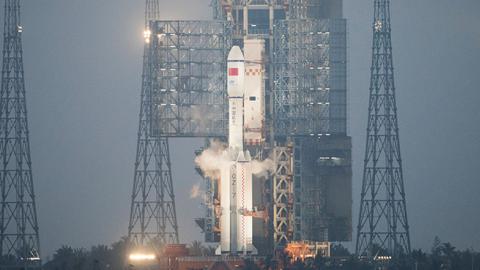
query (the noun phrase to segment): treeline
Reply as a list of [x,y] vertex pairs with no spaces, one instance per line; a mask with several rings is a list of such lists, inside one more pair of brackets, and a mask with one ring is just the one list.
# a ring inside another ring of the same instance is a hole
[[82,248],[73,248],[69,246],[63,246],[57,250],[52,257],[47,259],[43,267],[44,270],[123,270],[125,267],[125,258],[127,243],[126,239],[124,238],[121,240],[114,243],[110,246],[103,245],[93,246],[89,250]]
[[[246,264],[246,269],[251,270],[289,269],[294,270],[375,270],[379,269],[408,270],[480,270],[480,254],[470,249],[460,251],[448,242],[442,242],[436,237],[431,249],[427,252],[420,249],[413,250],[411,256],[401,258],[394,263],[384,264],[382,268],[369,262],[360,260],[346,248],[339,244],[332,245],[331,258],[324,258],[318,257],[313,260],[291,262],[286,254],[280,258],[267,257],[258,265],[251,263]],[[88,250],[81,248],[74,248],[67,246],[60,247],[51,258],[47,258],[43,270],[124,270],[127,242],[125,238],[109,246],[101,245],[92,247]],[[206,246],[197,240],[188,245],[189,255],[194,256],[207,256],[214,255],[215,248]]]
[[[89,249],[81,248],[73,248],[69,246],[63,246],[57,250],[55,252],[53,256],[47,259],[43,266],[43,270],[123,270],[128,269],[126,262],[127,246],[127,239],[123,237],[120,241],[116,242],[109,246],[103,245],[94,246]],[[209,256],[214,255],[215,251],[214,247],[204,245],[199,241],[195,241],[188,245],[189,256]]]
[[359,259],[340,244],[333,245],[331,251],[332,258],[317,258],[311,261],[302,263],[298,262],[294,263],[294,269],[299,269],[352,270],[374,270],[378,269],[407,270],[480,270],[480,253],[471,249],[459,250],[451,244],[447,242],[443,242],[436,236],[434,242],[429,252],[419,249],[414,249],[410,256],[405,256],[400,258],[394,262],[386,262],[382,264],[363,261]]

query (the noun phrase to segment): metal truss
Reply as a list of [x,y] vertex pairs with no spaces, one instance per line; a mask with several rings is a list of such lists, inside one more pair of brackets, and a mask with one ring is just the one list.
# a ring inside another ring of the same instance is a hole
[[222,6],[222,0],[211,0],[211,2],[210,6],[212,7],[213,15],[213,19],[216,20],[226,20],[223,4]]
[[356,247],[356,255],[374,259],[378,256],[391,256],[396,257],[402,254],[409,254],[411,250],[409,232],[400,148],[395,91],[391,36],[389,0],[374,0],[373,44],[370,93],[367,134],[364,169]]
[[218,191],[218,184],[219,180],[208,177],[204,177],[205,185],[205,196],[204,200],[206,209],[204,230],[205,236],[205,242],[219,242],[220,238],[219,232],[220,228],[219,227],[219,217],[218,219],[219,204],[218,197],[215,195]]
[[[293,0],[211,0],[211,6],[213,10],[213,18],[217,20],[227,20],[227,13],[233,10],[242,10],[247,7],[251,7],[267,9],[271,7],[274,9],[279,9],[279,8],[283,9],[288,7],[288,2]],[[292,1],[298,1],[294,0]]]
[[0,168],[1,209],[0,238],[0,269],[41,269],[41,264],[39,252],[40,248],[39,235],[31,163],[25,88],[23,62],[22,39],[22,27],[20,19],[20,0],[5,0],[3,58],[0,100],[0,159],[2,164]]
[[151,113],[151,98],[154,78],[151,72],[153,62],[149,56],[151,43],[149,39],[152,30],[148,28],[150,20],[158,19],[159,11],[159,5],[158,0],[146,0],[145,40],[141,95],[138,136],[132,196],[128,234],[130,249],[149,247],[156,250],[169,243],[178,243],[179,239],[175,203],[168,138],[162,137],[155,137],[150,133]]
[[[221,209],[220,208],[219,193],[218,195],[219,183],[220,179],[216,176],[210,175],[208,176],[204,174],[201,168],[197,165],[196,170],[201,177],[203,178],[205,187],[205,192],[204,196],[203,201],[205,205],[205,216],[202,218],[197,218],[196,221],[199,226],[202,230],[205,235],[205,242],[212,243],[216,243],[220,241],[220,222],[219,218]],[[211,144],[209,139],[205,139],[205,146],[195,152],[196,156],[201,155],[204,149],[209,148]]]
[[[329,240],[328,226],[330,221],[327,215],[326,206],[327,189],[326,186],[327,178],[316,169],[317,165],[311,160],[316,160],[320,158],[319,147],[321,144],[319,138],[301,137],[296,137],[294,143],[294,165],[293,169],[294,185],[294,195],[296,199],[294,204],[295,220],[295,228],[294,241],[307,240],[321,242]],[[321,173],[326,174],[326,172]]]
[[148,57],[151,59],[152,63],[150,72],[153,76],[152,97],[152,135],[157,136],[180,137],[224,137],[227,133],[227,116],[228,112],[226,99],[226,56],[231,45],[228,23],[221,21],[157,21],[151,23],[152,39]]
[[309,0],[289,0],[288,3],[288,19],[292,20],[295,19],[306,19],[307,17],[307,11],[308,5]]
[[322,0],[288,0],[289,4],[289,19],[318,19],[319,13],[318,15],[319,9],[325,9],[325,2]]
[[351,190],[345,188],[351,187],[351,145],[350,138],[346,136],[324,136],[322,137],[295,137],[293,147],[293,194],[295,199],[293,204],[294,220],[294,228],[293,241],[300,241],[306,240],[319,242],[330,241],[351,241],[351,207],[343,202],[351,200]]
[[302,203],[301,199],[302,193],[302,184],[303,180],[301,170],[302,172],[302,157],[301,150],[302,152],[301,145],[301,138],[296,138],[294,142],[294,147],[293,152],[294,150],[293,161],[293,171],[294,179],[293,177],[294,190],[293,194],[295,199],[293,208],[294,212],[294,234],[292,239],[295,241],[299,241],[300,240],[305,239],[302,230]]
[[244,5],[251,6],[267,6],[271,5],[275,7],[276,6],[282,6],[288,5],[288,2],[293,0],[212,0],[212,4],[213,3],[217,6],[223,7],[228,6],[246,6]]
[[293,239],[294,223],[293,203],[294,199],[293,192],[293,144],[285,147],[275,147],[273,151],[275,170],[273,176],[273,237],[275,249],[279,248],[283,248]]
[[302,183],[303,189],[302,198],[302,226],[301,233],[304,239],[306,239],[323,242],[329,240],[329,230],[328,226],[330,221],[328,218],[326,208],[326,201],[327,191],[325,179],[319,178],[321,179],[309,179]]
[[[346,136],[346,22],[342,19],[321,19],[314,9],[326,4],[320,0],[212,0],[213,21],[157,21],[151,24],[150,50],[147,57],[152,61],[149,72],[152,76],[151,115],[151,135],[161,137],[225,137],[227,133],[227,106],[225,77],[226,56],[232,44],[242,44],[245,36],[263,38],[267,41],[266,54],[270,57],[266,69],[267,124],[269,128],[270,140],[258,153],[278,151],[278,157],[288,146],[274,150],[275,142],[284,142],[291,138],[300,140],[298,149],[309,146],[302,139],[317,139],[322,136]],[[286,163],[279,159],[278,172],[265,182],[264,196],[268,198],[268,214],[273,218],[268,221],[268,230],[274,234],[274,245],[280,247],[292,240],[305,240],[310,236],[301,229],[301,223],[307,220],[300,212],[309,207],[300,203],[299,216],[294,215],[293,207],[298,207],[292,198],[301,197],[301,182],[311,180],[309,175],[303,175],[300,171],[306,168],[315,169],[311,155],[295,159],[288,169],[294,173],[284,175]],[[216,180],[206,178],[206,199],[207,215],[197,221],[206,234],[206,241],[218,241],[215,200]],[[245,24],[239,19],[249,11],[256,11],[248,18],[262,22],[254,25],[250,23]],[[310,191],[312,199],[323,195],[323,186]],[[321,215],[323,228],[327,231],[321,235],[328,234],[328,219]],[[317,225],[318,215],[312,214],[310,219]],[[316,203],[310,207],[315,212],[321,203]],[[298,138],[300,135],[315,138]],[[327,236],[314,238],[324,240]]]
[[[288,20],[277,23],[274,32],[274,53],[273,62],[275,131],[277,136],[320,136],[346,132],[346,110],[332,110],[332,107],[339,106],[346,108],[346,60],[345,19],[320,20],[308,19],[306,20]],[[340,120],[331,126],[333,118]]]

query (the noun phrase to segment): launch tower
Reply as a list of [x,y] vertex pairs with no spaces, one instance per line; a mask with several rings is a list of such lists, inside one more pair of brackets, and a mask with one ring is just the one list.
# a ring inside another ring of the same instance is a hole
[[156,77],[152,71],[154,67],[150,54],[150,40],[151,32],[149,22],[159,18],[159,0],[146,0],[145,9],[145,38],[142,79],[141,94],[137,147],[131,203],[130,217],[128,230],[129,252],[158,252],[163,245],[178,243],[179,239],[170,159],[169,144],[168,138],[161,136],[152,136],[150,126],[151,118],[151,97]]
[[0,100],[0,157],[1,161],[0,176],[1,187],[0,250],[0,269],[41,269],[39,233],[35,200],[31,163],[25,87],[23,63],[22,37],[23,29],[20,18],[20,0],[5,0],[3,46],[3,61]]
[[408,223],[400,146],[394,78],[391,33],[390,10],[390,0],[374,0],[374,8],[372,61],[366,147],[363,179],[356,245],[356,255],[370,259],[381,258],[396,258],[403,254],[409,254],[411,250]]

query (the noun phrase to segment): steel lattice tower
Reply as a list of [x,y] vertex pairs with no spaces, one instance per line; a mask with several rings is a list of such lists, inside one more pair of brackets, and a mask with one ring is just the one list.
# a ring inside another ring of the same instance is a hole
[[4,27],[3,60],[0,102],[0,152],[1,166],[0,170],[1,186],[1,203],[0,248],[1,252],[0,263],[0,269],[40,269],[41,264],[39,256],[39,236],[31,164],[24,77],[22,42],[22,28],[20,18],[20,0],[5,0]]
[[391,37],[390,6],[390,0],[374,0],[373,48],[367,133],[366,147],[360,209],[357,235],[356,250],[356,255],[371,258],[379,256],[391,256],[395,258],[402,254],[409,254],[411,250],[407,214],[400,148],[395,91]]
[[132,248],[149,246],[156,249],[167,243],[178,243],[179,238],[172,178],[168,138],[152,137],[150,133],[150,119],[151,94],[153,83],[151,72],[152,68],[149,56],[149,37],[150,33],[149,26],[150,21],[159,19],[159,0],[146,0],[145,17],[145,45],[144,49],[141,96],[138,137],[130,217],[128,232],[129,241]]

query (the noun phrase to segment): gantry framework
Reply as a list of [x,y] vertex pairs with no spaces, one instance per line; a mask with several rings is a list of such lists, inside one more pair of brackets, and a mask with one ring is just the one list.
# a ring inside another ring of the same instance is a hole
[[[147,56],[152,60],[149,71],[152,77],[152,91],[149,114],[151,135],[161,137],[204,137],[225,139],[227,131],[226,62],[227,54],[232,45],[242,45],[244,38],[260,38],[266,41],[266,63],[265,72],[267,141],[258,149],[250,149],[253,154],[267,157],[274,152],[289,148],[288,142],[309,148],[308,143],[320,145],[346,137],[348,142],[341,141],[340,150],[327,153],[323,158],[351,159],[348,153],[351,146],[346,135],[347,88],[346,83],[346,22],[341,17],[341,1],[307,0],[215,0],[211,2],[214,20],[208,21],[155,21],[150,24],[150,50]],[[298,204],[292,201],[296,194],[301,194],[301,182],[328,182],[334,173],[317,180],[304,173],[305,168],[318,166],[312,159],[318,159],[318,153],[310,153],[302,159],[294,159],[298,166],[289,168],[288,178],[281,169],[263,182],[262,206],[268,207],[269,220],[265,221],[274,239],[273,247],[282,247],[291,240],[314,239],[323,241],[328,238],[328,229],[323,234],[316,231],[314,226],[310,226],[313,236],[303,229],[306,221],[324,218],[323,228],[336,217],[326,216],[325,200],[311,201],[312,215],[294,215],[295,207],[299,207],[298,214],[305,208],[306,203],[301,197]],[[207,212],[205,219],[199,222],[204,230],[207,241],[218,241],[218,208],[215,204],[217,181],[206,177],[207,188],[205,201]],[[351,222],[343,222],[348,235],[337,239],[349,240]],[[293,167],[294,151],[290,151],[288,161]],[[318,185],[317,191],[326,192],[327,185]],[[350,168],[350,162],[346,162],[345,168]],[[352,179],[347,172],[346,179]],[[344,188],[350,188],[346,182]],[[288,182],[289,188],[283,188]]]
[[319,20],[305,19],[303,20],[285,20],[275,25],[273,61],[275,133],[278,136],[329,136],[333,134],[346,134],[346,128],[346,33],[346,27],[345,20],[341,19]]
[[152,135],[157,136],[182,137],[226,137],[228,123],[226,95],[226,55],[231,45],[231,37],[229,33],[228,23],[221,21],[156,21],[151,24],[152,34],[152,45],[148,55],[152,62],[150,74],[154,74],[152,89]]
[[[292,192],[288,196],[296,199],[288,212],[288,219],[274,219],[274,235],[288,236],[288,241],[297,240],[327,241],[331,239],[350,239],[349,233],[342,235],[330,232],[329,225],[341,225],[347,232],[351,222],[337,222],[337,216],[328,216],[327,198],[330,175],[323,170],[323,178],[317,178],[321,173],[313,169],[320,164],[315,164],[312,159],[333,157],[348,161],[351,157],[342,151],[327,153],[312,151],[327,141],[332,141],[334,137],[346,135],[346,24],[344,19],[306,19],[282,20],[276,23],[274,27],[272,60],[273,86],[273,124],[276,138],[292,138],[294,147],[292,153],[293,167]],[[299,7],[292,9],[292,17],[307,18],[306,10]],[[274,209],[284,205],[275,203],[281,200],[285,194],[274,192]],[[334,173],[351,177],[341,170]],[[276,240],[276,246],[284,245]],[[288,226],[283,226],[286,220]],[[289,232],[292,227],[294,233]]]
[[409,232],[400,148],[394,77],[389,0],[374,0],[373,38],[372,61],[368,119],[364,169],[356,247],[356,255],[372,259],[390,257],[397,258],[402,254],[409,254],[411,250]]
[[[232,25],[224,21],[158,21],[152,25],[152,45],[150,55],[153,60],[151,73],[155,74],[152,98],[152,133],[156,136],[185,137],[218,137],[225,136],[227,127],[225,84],[225,55],[232,43]],[[318,20],[313,19],[303,20],[281,20],[276,23],[274,29],[274,49],[271,53],[272,62],[268,69],[273,75],[273,86],[268,90],[274,97],[275,135],[280,137],[291,136],[317,136],[346,133],[346,25],[343,19]]]
[[1,162],[0,173],[1,190],[0,247],[0,269],[41,269],[40,254],[39,229],[37,219],[31,161],[25,87],[23,63],[22,36],[23,29],[20,18],[20,0],[5,0],[3,57],[2,76],[0,98],[0,158]]
[[293,189],[293,161],[292,157],[293,151],[293,143],[285,147],[278,147],[274,148],[274,158],[275,170],[273,173],[273,200],[274,198],[273,207],[273,240],[275,245],[274,248],[286,247],[284,246],[293,239],[294,225],[293,214],[292,216],[294,202]]

